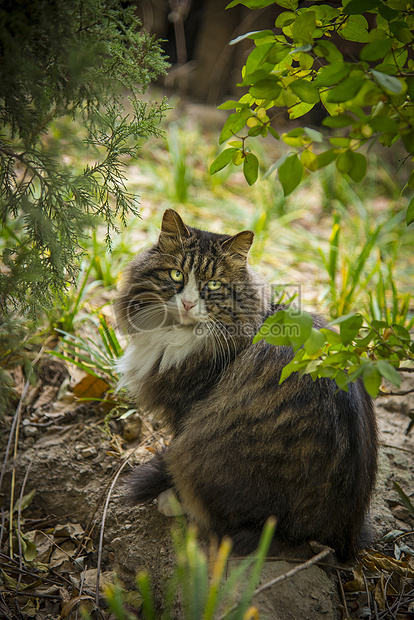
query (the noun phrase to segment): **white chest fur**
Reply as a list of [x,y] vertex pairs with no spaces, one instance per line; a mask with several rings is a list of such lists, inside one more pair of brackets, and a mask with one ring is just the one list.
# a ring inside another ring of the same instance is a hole
[[119,387],[127,387],[133,396],[138,396],[142,386],[148,374],[156,363],[160,360],[159,373],[173,367],[177,367],[189,356],[201,348],[205,343],[207,333],[198,335],[193,326],[180,326],[166,327],[133,336],[124,355],[118,361],[117,368],[122,376]]

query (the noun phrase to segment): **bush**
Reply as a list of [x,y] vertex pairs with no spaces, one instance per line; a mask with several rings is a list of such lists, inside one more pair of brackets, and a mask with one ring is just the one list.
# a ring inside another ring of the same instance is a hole
[[[132,7],[124,8],[121,0],[57,0],[13,2],[9,0],[0,8],[0,45],[2,58],[0,68],[0,182],[2,191],[0,201],[0,220],[3,226],[0,242],[3,266],[0,272],[0,309],[5,313],[16,307],[35,316],[41,306],[50,305],[54,295],[62,295],[68,283],[74,281],[82,252],[82,240],[91,226],[105,221],[108,243],[118,215],[123,221],[128,212],[137,213],[137,200],[125,187],[124,167],[126,159],[137,156],[140,142],[159,131],[157,126],[166,109],[166,103],[143,102],[142,96],[153,78],[165,72],[167,66],[157,42],[141,29]],[[78,170],[72,159],[73,149],[83,147],[84,167]],[[125,114],[124,103],[126,90],[129,94],[129,113]],[[82,139],[76,138],[80,127]]]

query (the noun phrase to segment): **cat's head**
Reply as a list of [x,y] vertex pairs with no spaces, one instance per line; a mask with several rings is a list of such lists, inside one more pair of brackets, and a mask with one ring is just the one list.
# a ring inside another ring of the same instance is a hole
[[264,290],[262,282],[247,265],[247,257],[255,235],[250,231],[243,231],[233,236],[203,231],[187,226],[176,211],[169,209],[164,214],[158,241],[148,250],[140,254],[131,263],[117,305],[118,318],[131,334],[172,325],[177,325],[194,329],[213,325],[231,332],[252,326],[252,334],[263,314]]

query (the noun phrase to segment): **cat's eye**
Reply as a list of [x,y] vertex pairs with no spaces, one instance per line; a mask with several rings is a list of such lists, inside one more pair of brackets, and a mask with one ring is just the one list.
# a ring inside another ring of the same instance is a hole
[[171,278],[174,282],[182,282],[184,277],[182,272],[176,269],[171,269],[169,272],[169,274]]
[[210,280],[207,285],[209,290],[212,291],[216,291],[220,289],[222,285],[222,284],[220,281],[216,280]]

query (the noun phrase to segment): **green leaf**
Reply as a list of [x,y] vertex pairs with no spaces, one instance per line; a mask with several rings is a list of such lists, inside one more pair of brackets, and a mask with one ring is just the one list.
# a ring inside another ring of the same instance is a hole
[[255,336],[254,335],[253,343],[257,343],[258,341],[263,339],[270,344],[281,346],[289,346],[290,342],[289,339],[284,332],[283,326],[284,318],[284,311],[280,311],[275,314],[267,318]]
[[342,340],[340,334],[335,331],[332,330],[327,328],[322,328],[320,331],[325,337],[328,343],[332,345],[340,345],[342,344]]
[[303,52],[307,52],[312,50],[312,45],[310,44],[306,44],[298,47],[296,47],[289,52],[289,54],[294,54]]
[[233,100],[229,100],[218,106],[218,109],[224,110],[228,110],[237,108],[242,107],[249,107],[247,103],[245,103],[238,101]]
[[275,36],[272,30],[260,30],[258,31],[252,31],[239,36],[234,39],[230,41],[229,45],[233,45],[247,38],[249,38],[255,40],[267,37],[269,36],[274,38]]
[[372,42],[365,45],[361,51],[360,56],[361,60],[369,61],[373,61],[382,58],[387,54],[391,47],[393,42],[392,39],[385,40],[381,39]]
[[326,58],[329,63],[333,63],[342,61],[343,57],[342,53],[338,50],[336,46],[333,42],[326,40],[319,40],[314,49],[315,54],[322,57]]
[[331,89],[328,93],[327,97],[327,101],[331,103],[339,103],[349,101],[355,97],[365,83],[365,79],[364,75],[354,75],[347,77],[338,85]]
[[300,117],[309,112],[315,105],[316,104],[312,103],[301,102],[301,103],[293,105],[288,109],[290,119],[295,119]]
[[371,69],[371,73],[375,81],[381,86],[392,93],[396,94],[400,94],[403,89],[403,85],[401,81],[397,77],[388,75],[377,70]]
[[[350,15],[344,27],[340,28],[338,32],[339,35],[346,40],[350,41],[361,42],[369,42],[368,23],[366,19],[360,14],[356,14],[354,15]],[[357,2],[360,0],[356,0]]]
[[278,178],[282,185],[285,196],[289,195],[300,183],[303,177],[304,167],[298,158],[296,154],[295,154],[288,157],[278,169]]
[[359,153],[355,153],[353,150],[347,150],[341,153],[336,161],[336,166],[339,171],[343,173],[347,173],[355,182],[359,183],[365,177],[367,165],[365,156]]
[[274,43],[271,42],[255,47],[249,55],[246,61],[246,75],[247,75],[252,73],[261,67],[262,69],[266,69],[265,64],[265,60],[268,53],[272,47]]
[[390,23],[390,28],[395,37],[401,42],[405,44],[411,43],[412,39],[412,35],[410,30],[406,23],[402,21],[397,21]]
[[307,340],[305,341],[304,346],[306,352],[309,356],[313,356],[321,350],[325,343],[326,339],[325,335],[320,331],[312,327],[311,332]]
[[319,143],[323,142],[323,134],[320,132],[314,129],[308,127],[304,127],[304,131],[313,142],[317,142]]
[[266,56],[265,61],[271,63],[278,64],[290,53],[291,47],[285,44],[278,42],[273,45],[270,49]]
[[380,387],[382,381],[380,372],[373,363],[365,363],[363,369],[362,375],[365,388],[371,397],[375,398],[378,394]]
[[389,132],[396,133],[398,130],[398,123],[394,120],[388,116],[381,115],[377,115],[370,118],[368,122],[371,127],[377,131],[382,132]]
[[19,506],[21,511],[24,511],[30,504],[36,492],[36,489],[34,489],[25,495],[20,499],[20,498],[16,501],[14,506],[12,511],[16,512],[19,510]]
[[391,383],[396,386],[400,388],[402,378],[400,374],[390,363],[385,360],[378,360],[376,365],[381,375]]
[[281,29],[285,26],[290,25],[294,23],[297,17],[295,12],[291,11],[284,11],[278,15],[276,19],[275,24],[276,27]]
[[243,166],[243,171],[245,178],[247,182],[250,186],[256,182],[258,175],[258,171],[259,163],[257,158],[254,154],[250,153],[246,153],[245,160]]
[[251,9],[261,9],[274,4],[274,0],[234,0],[226,6],[226,9],[232,8],[237,5],[241,4]]
[[304,79],[300,79],[290,83],[289,86],[293,92],[300,97],[301,100],[307,103],[316,103],[320,100],[319,93],[318,89],[309,81]]
[[245,126],[245,119],[238,113],[232,113],[227,119],[224,125],[220,134],[219,141],[220,144],[233,137],[239,131]]
[[325,87],[332,86],[336,84],[345,78],[350,72],[352,67],[350,63],[339,62],[335,62],[320,69],[314,81],[315,86],[320,87]]
[[410,201],[410,202],[407,208],[406,216],[406,220],[407,226],[408,226],[414,222],[414,196]]
[[405,147],[409,153],[414,153],[414,130],[413,130],[405,132],[401,132],[401,138]]
[[284,322],[284,329],[295,351],[310,337],[313,323],[312,316],[306,312],[288,309],[285,311]]
[[338,114],[338,115],[326,117],[322,122],[322,124],[328,127],[335,128],[342,128],[356,122],[352,116],[345,114]]
[[394,481],[394,487],[398,493],[401,499],[404,506],[408,509],[410,513],[414,516],[414,506],[411,500],[401,487],[398,482]]
[[363,317],[358,314],[349,317],[344,321],[340,323],[340,334],[343,344],[349,345],[359,332],[362,326],[363,322]]
[[249,94],[257,99],[272,100],[276,99],[281,91],[281,87],[278,82],[270,79],[266,79],[257,81],[249,90]]
[[235,148],[228,148],[221,152],[218,156],[212,163],[210,167],[210,174],[212,175],[222,169],[230,163],[234,154],[238,150]]
[[337,154],[334,149],[329,149],[324,151],[317,155],[309,167],[309,169],[313,171],[318,170],[325,167],[331,163],[337,156]]
[[316,26],[316,13],[308,8],[304,12],[297,15],[296,19],[293,24],[292,29],[292,36],[295,43],[298,42],[302,44],[313,44],[313,36]]
[[343,10],[344,14],[351,15],[357,15],[361,14],[365,12],[371,11],[377,8],[382,4],[381,0],[350,0],[350,2],[345,6]]

